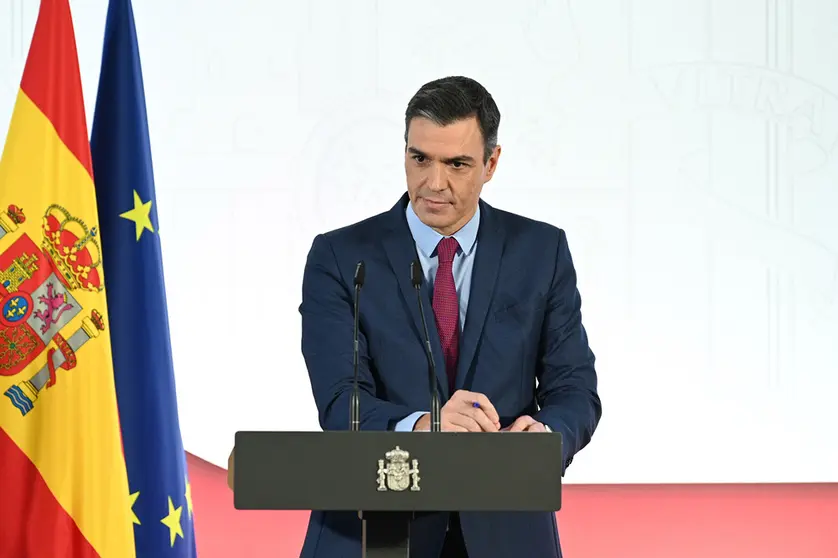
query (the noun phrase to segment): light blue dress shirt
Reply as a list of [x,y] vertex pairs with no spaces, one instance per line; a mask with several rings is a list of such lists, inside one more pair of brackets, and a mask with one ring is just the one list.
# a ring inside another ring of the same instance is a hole
[[[477,236],[480,219],[480,210],[478,205],[476,213],[453,237],[458,241],[459,247],[455,255],[452,268],[459,305],[459,325],[461,334],[464,327],[470,292],[471,279],[477,244]],[[417,249],[419,260],[423,270],[428,291],[429,297],[432,301],[434,281],[438,267],[437,244],[445,237],[423,223],[414,212],[412,203],[407,203],[406,219]],[[412,431],[416,421],[428,411],[418,411],[401,420],[396,426],[395,431]]]

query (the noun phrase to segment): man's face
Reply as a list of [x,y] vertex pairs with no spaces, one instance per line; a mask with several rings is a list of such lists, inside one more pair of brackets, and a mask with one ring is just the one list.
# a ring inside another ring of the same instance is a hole
[[476,211],[483,185],[490,180],[495,170],[500,153],[500,146],[496,147],[488,161],[484,164],[484,149],[483,138],[476,118],[472,117],[446,126],[440,126],[425,118],[415,118],[410,122],[405,155],[405,166],[408,192],[414,211],[422,222],[446,236],[452,235],[468,222]]

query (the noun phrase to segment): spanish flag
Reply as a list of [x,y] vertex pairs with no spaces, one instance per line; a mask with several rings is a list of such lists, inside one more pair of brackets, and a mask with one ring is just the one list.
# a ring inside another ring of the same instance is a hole
[[20,87],[0,161],[0,534],[0,558],[130,558],[135,556],[132,503],[123,452],[115,386],[96,197],[74,32],[68,0],[42,0]]

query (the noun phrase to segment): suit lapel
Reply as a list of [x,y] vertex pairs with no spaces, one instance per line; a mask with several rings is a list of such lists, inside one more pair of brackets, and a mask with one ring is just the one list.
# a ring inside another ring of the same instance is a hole
[[[425,340],[416,292],[411,281],[411,263],[418,257],[415,244],[404,216],[405,203],[407,199],[406,194],[391,211],[391,227],[389,234],[385,234],[382,242],[392,270],[396,277],[403,300],[412,319],[414,332],[424,347]],[[432,351],[441,398],[444,400],[450,397],[444,359],[427,288],[422,288],[421,294]]]
[[473,361],[478,343],[483,331],[484,325],[493,296],[504,246],[504,235],[496,214],[490,206],[481,201],[481,220],[471,281],[471,288],[463,334],[462,334],[459,353],[456,382],[458,386],[462,385]]

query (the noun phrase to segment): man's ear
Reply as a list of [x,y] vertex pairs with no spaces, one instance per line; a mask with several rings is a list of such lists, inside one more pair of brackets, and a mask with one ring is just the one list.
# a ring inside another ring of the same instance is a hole
[[502,146],[498,145],[493,149],[492,153],[486,163],[485,178],[485,183],[491,180],[496,170],[499,158],[501,154],[501,147]]

